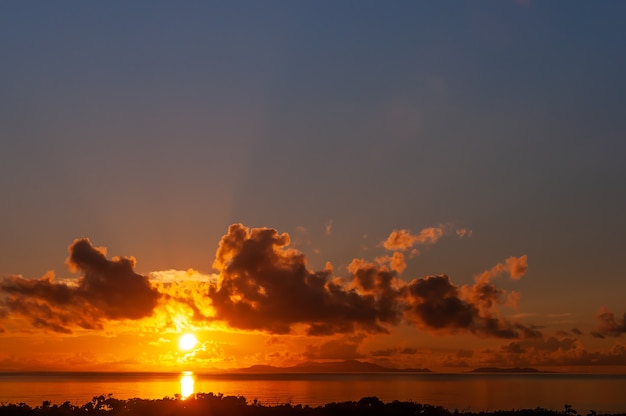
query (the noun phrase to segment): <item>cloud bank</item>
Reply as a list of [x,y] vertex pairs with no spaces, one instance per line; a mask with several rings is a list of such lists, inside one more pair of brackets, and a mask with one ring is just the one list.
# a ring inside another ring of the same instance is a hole
[[33,327],[69,334],[73,328],[102,329],[106,321],[137,320],[155,315],[156,310],[169,310],[170,319],[181,307],[189,311],[189,318],[196,322],[221,322],[233,328],[278,334],[299,333],[320,336],[363,333],[367,334],[388,333],[401,322],[407,322],[420,329],[439,334],[463,331],[486,337],[521,339],[541,336],[539,332],[502,316],[500,306],[515,306],[520,294],[500,289],[491,281],[504,274],[515,280],[524,276],[528,266],[526,256],[511,257],[476,276],[472,285],[457,286],[445,275],[424,277],[407,282],[400,277],[406,266],[402,250],[407,250],[418,244],[434,244],[443,236],[443,230],[437,227],[427,228],[414,235],[405,230],[395,230],[384,243],[385,248],[397,250],[390,256],[378,257],[374,263],[355,258],[348,267],[349,276],[345,279],[334,276],[330,266],[318,272],[308,269],[304,254],[290,247],[289,235],[270,228],[252,228],[233,223],[219,242],[213,265],[217,275],[205,278],[191,269],[183,273],[164,272],[151,274],[152,280],[134,272],[135,260],[132,256],[107,259],[105,248],[94,247],[88,239],[77,239],[69,248],[68,267],[84,274],[73,283],[55,282],[53,273],[38,279],[26,279],[19,276],[4,277],[0,282],[1,303],[0,316],[26,318]]

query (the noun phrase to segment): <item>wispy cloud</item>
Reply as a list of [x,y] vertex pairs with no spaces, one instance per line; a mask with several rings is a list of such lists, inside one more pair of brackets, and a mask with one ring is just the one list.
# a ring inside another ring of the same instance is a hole
[[468,238],[472,236],[473,232],[473,230],[466,228],[460,228],[455,230],[456,235],[460,238],[464,238],[466,237]]
[[605,307],[602,307],[597,314],[596,317],[599,323],[596,329],[591,333],[595,336],[601,338],[607,336],[621,336],[622,334],[626,334],[626,314],[625,312],[622,318],[617,316],[611,311]]
[[410,249],[416,245],[435,244],[443,235],[443,227],[430,227],[421,230],[418,234],[411,234],[407,229],[394,230],[383,243],[383,247],[388,250],[397,250],[404,251]]

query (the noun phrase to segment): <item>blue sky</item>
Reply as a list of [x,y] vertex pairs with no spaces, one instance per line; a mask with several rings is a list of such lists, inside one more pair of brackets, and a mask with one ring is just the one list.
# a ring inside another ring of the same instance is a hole
[[[625,188],[626,33],[623,2],[531,1],[264,2],[3,2],[0,6],[0,197],[0,274],[36,278],[53,268],[59,276],[70,276],[63,262],[74,238],[87,237],[97,246],[107,246],[110,255],[136,256],[138,273],[193,268],[209,274],[219,240],[233,223],[288,232],[295,247],[306,255],[310,268],[320,271],[329,260],[341,277],[354,257],[372,260],[383,252],[381,244],[394,229],[420,230],[445,225],[452,233],[408,262],[405,280],[445,273],[458,283],[470,283],[473,276],[511,256],[528,255],[528,275],[513,285],[521,294],[520,313],[567,316],[567,327],[593,327],[595,313],[604,305],[619,315],[625,312],[623,252],[626,245]],[[471,238],[454,238],[453,229],[472,229]]]

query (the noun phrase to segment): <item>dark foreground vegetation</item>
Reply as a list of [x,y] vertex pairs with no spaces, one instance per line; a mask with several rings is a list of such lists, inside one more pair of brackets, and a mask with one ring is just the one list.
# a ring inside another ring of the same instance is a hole
[[[0,415],[24,416],[45,416],[105,415],[168,416],[283,416],[329,416],[342,415],[374,416],[383,415],[406,416],[518,416],[526,415],[545,416],[582,416],[569,405],[565,405],[562,411],[549,410],[541,408],[486,412],[452,411],[440,407],[417,403],[396,401],[385,403],[376,397],[366,397],[356,402],[331,403],[316,407],[286,404],[266,406],[257,401],[249,402],[242,396],[229,396],[199,393],[195,397],[184,400],[177,398],[166,398],[155,400],[137,399],[119,400],[109,396],[96,396],[89,402],[81,406],[72,405],[69,401],[59,405],[44,401],[41,406],[32,407],[22,403],[0,405]],[[587,416],[600,416],[601,414],[591,411]]]

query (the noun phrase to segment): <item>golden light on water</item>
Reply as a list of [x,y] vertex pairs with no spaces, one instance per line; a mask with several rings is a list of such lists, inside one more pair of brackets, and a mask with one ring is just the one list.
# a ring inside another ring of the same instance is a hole
[[183,400],[188,398],[194,395],[194,384],[195,382],[192,371],[184,371],[181,375],[180,381],[181,389],[181,397]]

